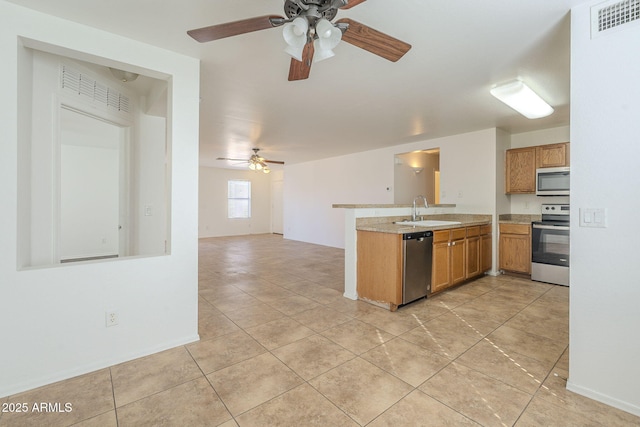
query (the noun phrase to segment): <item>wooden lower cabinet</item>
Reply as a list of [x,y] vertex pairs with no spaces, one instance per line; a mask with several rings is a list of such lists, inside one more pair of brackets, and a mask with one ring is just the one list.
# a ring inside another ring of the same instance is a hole
[[[451,271],[450,254],[449,235],[448,231],[444,232],[434,232],[433,256],[432,267],[432,282],[431,286],[432,292],[438,292],[445,289],[450,286],[451,280],[450,281]],[[435,241],[436,233],[442,233],[441,236],[446,236],[446,240],[437,242]]]
[[467,236],[465,245],[466,249],[466,273],[465,278],[472,278],[479,275],[481,272],[481,251],[480,230],[479,226],[467,227]]
[[491,270],[492,266],[492,228],[491,224],[480,226],[480,255],[481,273]]
[[[360,298],[388,305],[392,311],[402,304],[402,283],[403,265],[402,234],[397,234],[367,231],[357,231],[357,291]],[[491,268],[491,224],[434,231],[432,263],[432,277],[431,290],[433,294],[472,278],[480,275]]]
[[464,238],[463,239],[453,240],[450,247],[451,261],[451,285],[455,285],[462,282],[466,279],[466,242]]
[[500,224],[499,254],[500,264],[499,269],[518,273],[531,274],[531,226],[528,224]]
[[366,231],[357,231],[357,292],[360,297],[373,301],[391,304],[392,311],[402,303],[402,273],[403,267],[402,234],[395,234]]
[[439,230],[434,232],[433,260],[432,267],[432,292],[438,292],[466,280],[466,228],[457,228],[448,230]]

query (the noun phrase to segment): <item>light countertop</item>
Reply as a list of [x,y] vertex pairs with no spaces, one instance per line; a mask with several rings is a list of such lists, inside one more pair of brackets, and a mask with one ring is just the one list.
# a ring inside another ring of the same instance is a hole
[[530,224],[534,221],[541,221],[541,214],[534,215],[524,214],[500,214],[499,217],[499,223],[525,224]]
[[439,215],[425,215],[423,219],[428,220],[457,221],[461,224],[428,227],[407,225],[403,224],[394,224],[394,222],[409,218],[407,217],[384,217],[358,218],[356,224],[356,230],[361,231],[369,231],[394,234],[402,234],[414,232],[436,230],[448,229],[481,225],[491,224],[492,219],[491,215],[469,214],[441,214]]
[[[410,208],[414,206],[411,204],[333,204],[332,208],[358,209],[377,208],[375,209],[384,208]],[[429,208],[454,208],[457,206],[454,204],[429,204]],[[423,205],[418,207],[423,208]]]

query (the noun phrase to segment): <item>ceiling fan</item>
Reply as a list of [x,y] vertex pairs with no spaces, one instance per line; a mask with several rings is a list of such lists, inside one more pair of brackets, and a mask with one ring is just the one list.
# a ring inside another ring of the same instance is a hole
[[334,56],[332,49],[342,40],[393,62],[398,61],[412,46],[349,18],[343,18],[332,23],[339,9],[349,9],[367,0],[284,0],[284,10],[287,18],[277,15],[266,15],[187,31],[187,34],[199,42],[206,42],[275,27],[283,26],[283,35],[288,45],[285,51],[292,56],[288,79],[290,81],[308,79],[312,63]]
[[249,168],[256,171],[261,171],[264,173],[271,173],[267,163],[284,165],[285,161],[268,160],[258,155],[260,148],[253,148],[254,154],[248,159],[223,158],[221,157],[217,158],[217,160],[221,160],[234,161],[243,163],[247,163]]

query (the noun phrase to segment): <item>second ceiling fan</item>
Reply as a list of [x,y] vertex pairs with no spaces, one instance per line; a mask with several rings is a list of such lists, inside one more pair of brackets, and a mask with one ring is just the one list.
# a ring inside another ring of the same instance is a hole
[[228,158],[218,157],[217,160],[236,161],[234,162],[246,163],[251,170],[257,171],[261,171],[264,173],[271,173],[267,163],[284,165],[284,161],[273,160],[269,160],[262,157],[257,153],[261,150],[258,148],[253,148],[254,155],[253,153],[249,159]]
[[332,50],[341,40],[393,62],[398,61],[412,46],[349,18],[343,18],[331,23],[339,9],[350,9],[366,0],[285,0],[284,11],[287,18],[277,15],[267,15],[191,30],[186,33],[199,42],[206,42],[284,25],[283,34],[288,46],[285,51],[292,56],[288,81],[308,79],[312,63],[334,56]]

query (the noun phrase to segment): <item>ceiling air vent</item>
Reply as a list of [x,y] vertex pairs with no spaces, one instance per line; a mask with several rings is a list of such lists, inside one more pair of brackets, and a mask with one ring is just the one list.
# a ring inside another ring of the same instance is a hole
[[115,90],[98,82],[84,73],[72,69],[64,65],[62,65],[61,87],[87,100],[93,101],[94,105],[101,105],[109,110],[114,110],[126,113],[130,113],[130,105],[129,98],[121,94]]
[[636,23],[640,22],[640,0],[626,0],[624,1],[611,1],[599,4],[593,7],[591,11],[592,25],[592,37],[599,35],[607,31],[635,21]]

